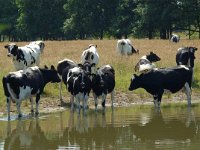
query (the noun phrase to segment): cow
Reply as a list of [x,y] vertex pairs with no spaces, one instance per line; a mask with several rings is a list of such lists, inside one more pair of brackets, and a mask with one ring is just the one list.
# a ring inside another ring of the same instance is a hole
[[63,80],[66,85],[67,83],[67,76],[69,69],[70,69],[77,66],[77,64],[73,61],[69,59],[64,59],[60,61],[59,61],[57,66],[57,70],[59,75],[61,79],[61,81],[59,85],[60,96],[61,106],[63,102],[62,99],[62,82]]
[[81,56],[81,63],[83,64],[87,61],[91,64],[95,64],[97,66],[99,62],[99,55],[97,51],[97,45],[91,44],[87,47],[89,48],[86,48],[83,52]]
[[139,50],[134,48],[133,45],[132,45],[130,40],[128,39],[121,39],[117,41],[117,45],[116,48],[118,52],[122,55],[132,55],[134,53],[139,53]]
[[[69,70],[75,67],[80,67],[84,70],[85,70],[88,75],[90,76],[96,72],[96,68],[94,63],[92,64],[91,65],[89,61],[85,61],[83,65],[82,64],[78,64],[69,59],[65,59],[63,60],[58,62],[57,68],[59,76],[60,76],[61,80],[59,88],[60,90],[60,95],[61,105],[63,101],[62,100],[62,92],[61,94],[62,88],[62,82],[63,81],[66,86],[67,86],[67,81]],[[73,72],[70,73],[73,74]],[[73,71],[72,69],[71,71]]]
[[195,47],[182,47],[178,49],[177,52],[176,57],[176,61],[177,65],[185,65],[191,68],[192,68],[193,72],[193,74],[192,81],[194,78],[194,65],[195,55],[195,51],[197,51],[197,48]]
[[102,103],[103,111],[105,111],[105,107],[106,97],[108,93],[111,93],[112,109],[113,107],[114,96],[115,80],[115,72],[113,67],[109,65],[105,65],[99,68],[98,68],[97,72],[92,79],[92,88],[95,104],[95,110],[97,111],[98,102],[98,98],[102,97]]
[[33,106],[33,102],[32,97],[36,95],[36,110],[35,114],[38,115],[39,113],[38,109],[39,105],[40,96],[42,93],[46,84],[50,82],[54,83],[59,82],[60,82],[60,79],[57,72],[54,67],[55,66],[51,66],[51,69],[45,68],[40,68],[37,66],[33,66],[35,67],[30,67],[26,69],[17,71],[15,72],[11,72],[7,75],[3,77],[2,81],[3,83],[4,93],[7,99],[7,103],[8,119],[10,119],[10,110],[11,100],[16,103],[16,105],[18,112],[18,118],[22,117],[21,109],[20,107],[22,100],[24,100],[28,98],[30,98],[31,104],[31,112],[34,112]]
[[69,71],[67,77],[67,85],[66,87],[71,94],[71,110],[75,109],[74,108],[74,97],[75,99],[78,107],[78,111],[80,114],[80,103],[82,100],[83,106],[83,110],[85,111],[87,107],[87,103],[89,98],[89,94],[91,90],[91,82],[90,78],[86,72],[85,70],[84,70],[80,67],[76,67],[69,69]]
[[[182,65],[174,67],[170,68],[168,68],[152,69],[151,71],[144,73],[143,73],[138,76],[135,73],[132,77],[131,82],[129,88],[130,91],[140,88],[143,88],[149,93],[153,96],[154,100],[154,105],[156,109],[156,105],[157,105],[159,109],[160,107],[162,96],[165,90],[169,90],[170,92],[175,93],[182,89],[183,87],[185,88],[185,92],[187,96],[188,107],[189,106],[191,105],[191,86],[192,74],[192,70],[187,67],[187,66]],[[158,106],[157,104],[158,101]]]
[[171,36],[171,40],[170,38],[171,42],[178,43],[180,40],[180,36],[176,34],[172,34]]
[[160,57],[155,54],[156,53],[151,52],[147,55],[145,55],[141,57],[139,61],[135,66],[135,72],[137,72],[137,71],[142,73],[143,72],[148,71],[156,67],[154,63],[152,62],[156,62],[161,60]]
[[20,47],[18,47],[15,43],[11,43],[7,45],[3,46],[8,50],[8,52],[7,56],[12,58],[13,63],[16,70],[16,71],[25,69],[32,66],[39,66],[40,60],[40,54],[42,53],[45,46],[43,41],[36,41],[32,42],[27,45]]

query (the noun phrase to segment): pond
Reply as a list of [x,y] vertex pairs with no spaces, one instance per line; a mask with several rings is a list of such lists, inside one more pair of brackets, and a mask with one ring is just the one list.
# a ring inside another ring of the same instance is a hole
[[197,105],[189,109],[185,106],[168,107],[164,107],[159,111],[154,110],[153,106],[140,106],[116,108],[112,111],[108,106],[104,115],[99,109],[97,113],[92,110],[88,110],[87,116],[82,114],[78,115],[77,112],[72,113],[68,110],[62,112],[51,114],[41,114],[38,118],[32,117],[18,120],[6,121],[1,118],[0,125],[0,149],[4,149],[8,150],[15,149],[13,150],[22,149],[42,149],[40,150],[55,149],[135,149],[140,150],[153,149],[199,149],[200,145],[200,106]]

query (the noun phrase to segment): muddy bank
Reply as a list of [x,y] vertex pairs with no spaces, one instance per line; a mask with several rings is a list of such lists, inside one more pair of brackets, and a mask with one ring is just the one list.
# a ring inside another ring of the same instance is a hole
[[[153,105],[153,99],[151,95],[147,96],[144,97],[133,93],[134,92],[128,93],[124,93],[116,92],[115,97],[114,103],[114,107],[128,107],[136,105]],[[63,111],[67,109],[70,109],[70,97],[63,96],[63,101],[62,105],[61,102],[58,97],[46,97],[42,96],[40,101],[39,110],[40,113],[50,113],[59,111]],[[162,109],[162,105],[170,103],[185,103],[186,106],[187,104],[186,95],[183,93],[175,93],[177,94],[164,95],[162,99],[161,107]],[[28,99],[27,101],[23,101],[22,104],[21,108],[23,113],[27,113],[30,112],[30,103]],[[192,98],[192,104],[199,103],[200,103],[200,94],[196,93],[193,93]],[[90,109],[94,109],[94,101],[92,96],[90,96],[88,103]],[[11,114],[17,114],[16,107],[16,106],[13,102],[11,105]],[[108,95],[107,98],[106,103],[106,107],[110,107],[111,106],[111,102],[110,95]],[[0,111],[0,115],[6,115],[6,106],[2,106]],[[99,102],[98,109],[101,109],[101,99],[99,99]]]

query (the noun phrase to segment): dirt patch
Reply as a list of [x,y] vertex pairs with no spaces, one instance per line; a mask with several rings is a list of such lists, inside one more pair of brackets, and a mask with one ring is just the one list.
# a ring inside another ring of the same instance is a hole
[[[153,105],[153,99],[151,95],[145,97],[138,95],[133,92],[128,93],[120,92],[116,92],[115,94],[114,107],[127,107],[135,105]],[[39,107],[39,112],[42,113],[51,113],[61,111],[63,111],[67,109],[70,109],[70,97],[63,97],[63,103],[61,104],[60,98],[56,97],[41,97],[41,99]],[[167,94],[163,95],[162,102],[162,104],[171,103],[187,103],[186,99],[186,95],[184,93],[178,92],[180,93],[172,94]],[[24,103],[23,101],[21,108],[23,113],[31,112],[30,111],[30,103],[29,101],[25,101]],[[200,103],[200,94],[197,93],[193,93],[192,98],[192,104],[196,103]],[[88,103],[90,109],[94,109],[94,101],[92,96],[90,96]],[[17,114],[16,110],[16,106],[13,102],[11,105],[11,114]],[[111,104],[110,94],[108,94],[106,102],[106,106],[110,108]],[[5,115],[6,113],[6,105],[5,107],[1,107],[0,114],[1,115]],[[98,108],[101,109],[101,99],[99,99],[99,103]]]

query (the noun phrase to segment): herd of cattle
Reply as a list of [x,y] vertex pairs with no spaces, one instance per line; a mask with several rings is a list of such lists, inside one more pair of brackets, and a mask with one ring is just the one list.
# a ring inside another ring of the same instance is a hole
[[[43,51],[45,45],[43,41],[35,41],[27,45],[20,47],[13,43],[4,46],[8,51],[8,56],[11,57],[16,71],[8,73],[8,75],[4,76],[2,81],[5,95],[7,99],[7,103],[8,119],[10,119],[10,109],[11,101],[15,102],[20,118],[22,115],[20,107],[22,100],[30,99],[31,105],[31,112],[34,113],[33,102],[33,97],[36,96],[36,109],[35,114],[39,114],[38,108],[40,97],[46,84],[50,82],[55,83],[60,82],[60,99],[62,103],[62,82],[65,84],[68,91],[71,95],[70,101],[72,111],[74,108],[74,98],[76,102],[78,111],[80,113],[81,106],[80,104],[82,100],[83,110],[85,110],[87,106],[90,91],[92,91],[95,102],[95,110],[97,110],[98,103],[98,99],[102,98],[102,107],[105,111],[106,94],[111,94],[112,107],[113,107],[115,83],[115,69],[109,64],[97,68],[99,60],[99,56],[96,45],[90,44],[83,52],[81,56],[81,63],[77,64],[71,60],[65,59],[58,62],[57,69],[52,65],[50,69],[48,67],[42,68],[38,67],[39,65],[40,55]],[[178,49],[176,57],[177,66],[170,68],[157,68],[153,62],[162,60],[156,54],[152,52],[142,57],[135,66],[135,72],[139,72],[139,75],[134,74],[131,80],[129,90],[134,90],[138,88],[143,88],[153,96],[154,100],[154,106],[160,108],[162,96],[165,90],[168,90],[174,93],[181,90],[184,86],[187,97],[188,105],[191,105],[191,83],[193,80],[193,72],[196,47],[183,47]],[[129,39],[122,39],[117,41],[117,45],[116,48],[121,55],[130,55],[134,53],[139,53],[139,51],[133,47]]]

